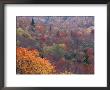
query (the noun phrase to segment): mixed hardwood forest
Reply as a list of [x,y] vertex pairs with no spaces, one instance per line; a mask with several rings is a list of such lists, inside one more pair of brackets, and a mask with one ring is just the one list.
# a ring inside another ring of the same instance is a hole
[[16,19],[16,73],[19,74],[94,74],[94,17],[92,16],[17,16]]

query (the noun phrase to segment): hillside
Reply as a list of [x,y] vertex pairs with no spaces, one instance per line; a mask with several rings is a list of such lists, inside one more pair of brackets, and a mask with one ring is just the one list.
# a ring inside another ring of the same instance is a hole
[[[50,64],[53,65],[54,69],[54,73],[53,71],[48,73],[46,71],[46,74],[52,73],[55,74],[94,74],[94,17],[92,16],[17,16],[16,19],[16,33],[17,41],[16,39],[17,45],[16,43],[18,51],[19,50],[23,50],[18,48],[25,48],[27,51],[34,50],[39,52],[39,56],[37,56],[41,59],[44,59],[41,61],[45,61],[44,58],[49,61]],[[28,73],[22,68],[17,66],[17,73],[22,74]],[[34,72],[30,74],[36,73],[37,74],[43,74],[41,73]],[[26,68],[27,70],[30,66],[29,67],[27,66]],[[37,68],[37,66],[33,66],[36,68]],[[28,59],[31,60],[32,58]],[[26,64],[23,65],[27,65],[27,63]],[[28,74],[30,73],[29,71]]]

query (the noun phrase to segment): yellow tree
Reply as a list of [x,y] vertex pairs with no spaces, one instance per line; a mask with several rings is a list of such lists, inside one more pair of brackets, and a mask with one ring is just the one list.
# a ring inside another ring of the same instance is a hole
[[54,65],[53,65],[49,62],[50,61],[44,58],[39,57],[39,52],[35,50],[32,50],[25,48],[20,47],[16,49],[16,66],[19,71],[20,69],[20,73],[25,74],[51,74],[55,72],[55,68]]

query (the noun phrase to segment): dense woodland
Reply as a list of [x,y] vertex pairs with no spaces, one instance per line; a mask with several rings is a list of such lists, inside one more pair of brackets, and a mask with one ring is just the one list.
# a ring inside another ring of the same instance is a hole
[[92,16],[17,16],[16,19],[16,68],[17,74],[94,74],[94,17]]

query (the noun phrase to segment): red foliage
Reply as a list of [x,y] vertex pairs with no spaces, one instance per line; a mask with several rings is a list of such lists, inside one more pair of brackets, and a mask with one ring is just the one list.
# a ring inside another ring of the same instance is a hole
[[45,28],[45,25],[41,24],[37,24],[35,27],[37,31],[38,30],[40,32],[44,32]]
[[91,54],[88,58],[89,63],[94,64],[94,56],[92,55]]
[[65,32],[60,32],[59,35],[60,33],[60,37],[66,37],[67,35],[67,33]]
[[86,65],[85,63],[83,66],[83,72],[86,74],[90,74],[94,73],[94,66],[91,64],[87,65],[89,64]]
[[74,69],[75,73],[88,74],[93,74],[94,72],[94,65],[90,64],[85,64],[77,63],[74,65]]
[[94,54],[94,52],[93,48],[88,48],[87,51],[87,55],[89,56]]

